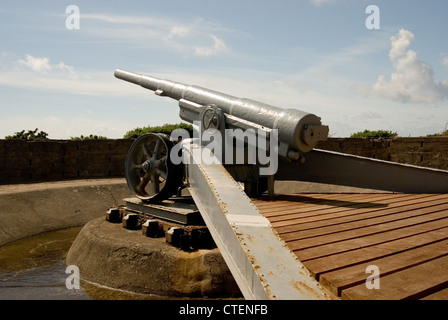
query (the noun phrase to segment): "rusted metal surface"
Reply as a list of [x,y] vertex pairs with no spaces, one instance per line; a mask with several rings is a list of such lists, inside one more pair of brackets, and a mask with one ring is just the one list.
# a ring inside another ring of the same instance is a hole
[[[253,199],[253,202],[270,222],[280,236],[320,284],[338,297],[344,299],[437,299],[447,297],[448,279],[446,271],[448,255],[448,194],[409,194],[377,193],[375,194],[300,194],[279,196],[273,199],[265,198]],[[370,273],[366,271],[369,266],[377,267],[379,274],[379,288],[370,288],[365,284]]]
[[203,225],[204,223],[198,210],[194,203],[185,203],[173,200],[166,200],[157,204],[144,203],[141,199],[135,198],[125,198],[126,208],[130,210],[134,210],[154,217],[186,225]]
[[[221,165],[206,165],[192,159],[187,167],[190,191],[214,239],[243,294],[246,299],[328,299],[329,296],[273,229],[267,218],[263,217],[244,192],[239,185]],[[194,153],[183,152],[185,157],[193,157]]]

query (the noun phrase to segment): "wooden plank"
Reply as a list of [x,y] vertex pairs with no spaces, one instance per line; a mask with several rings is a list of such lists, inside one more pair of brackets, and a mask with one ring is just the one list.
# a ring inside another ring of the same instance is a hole
[[[275,196],[274,198],[252,198],[251,201],[259,207],[267,211],[265,212],[275,211],[279,205],[288,204],[295,206],[299,205],[305,207],[312,206],[319,203],[323,200],[330,199],[328,200],[340,199],[341,195],[335,194],[327,195],[329,194],[292,194],[288,195]],[[343,198],[349,195],[345,195],[341,198]]]
[[278,232],[284,240],[302,239],[316,236],[320,236],[332,233],[343,232],[343,231],[366,227],[383,223],[392,222],[397,220],[410,218],[438,211],[440,208],[444,208],[448,209],[448,203],[442,203],[444,204],[428,207],[419,208],[412,210],[412,207],[408,212],[405,207],[400,209],[394,208],[390,210],[385,210],[388,214],[381,212],[381,214],[373,213],[363,216],[361,214],[357,220],[353,217],[346,219],[346,222],[340,222],[344,220],[342,219],[332,224],[327,223],[327,225],[312,224],[302,225],[295,225],[288,228],[279,228]]
[[396,195],[382,194],[383,195],[365,195],[362,197],[355,199],[351,198],[345,199],[340,198],[332,200],[333,199],[322,199],[314,203],[306,205],[299,203],[292,205],[291,204],[286,208],[279,204],[276,207],[266,208],[260,205],[260,209],[267,218],[271,217],[274,219],[279,217],[281,219],[286,216],[299,213],[302,215],[317,213],[318,214],[322,214],[329,210],[331,211],[338,207],[340,211],[345,209],[343,208],[360,208],[377,207],[382,208],[386,207],[388,203],[396,201],[400,198],[409,198],[411,195],[404,195],[400,194]]
[[375,265],[379,268],[380,276],[382,277],[392,273],[400,271],[437,258],[448,255],[448,240],[444,240],[438,242],[404,251],[397,254],[378,259],[372,260],[352,266],[323,274],[319,278],[322,285],[338,296],[341,296],[341,291],[359,284],[365,283],[368,274],[366,274],[366,268],[371,265]]
[[[358,194],[321,194],[317,196],[316,195],[302,194],[283,195],[280,201],[278,198],[262,200],[260,199],[252,199],[253,202],[262,207],[268,212],[275,211],[278,205],[284,205],[299,206],[304,209],[318,205],[330,205],[334,203],[353,202],[357,202],[365,200],[366,196],[362,197]],[[395,195],[393,194],[369,194],[370,197],[374,195],[381,198],[385,198],[390,197]]]
[[[379,212],[388,209],[383,206],[379,205],[376,207],[372,207],[360,205],[355,207],[347,208],[332,208],[320,210],[310,215],[303,214],[302,212],[298,212],[294,217],[288,220],[284,220],[276,221],[268,216],[268,218],[276,229],[279,228],[307,222],[311,222],[318,221],[326,219],[330,219],[363,213],[376,211]],[[417,199],[408,200],[396,204],[397,207],[401,207],[405,205],[411,205],[417,203],[423,203],[429,200],[439,197],[439,198],[448,199],[448,197],[439,195],[436,195],[427,200]]]
[[289,194],[277,195],[272,198],[267,196],[256,198],[250,199],[255,203],[259,204],[267,208],[275,208],[279,204],[286,203],[307,205],[308,203],[313,204],[323,200],[339,200],[359,195],[358,194],[348,193],[344,194],[338,193],[301,193],[295,194]]
[[313,247],[306,249],[301,249],[300,246],[296,247],[294,246],[294,242],[290,243],[287,243],[290,249],[293,250],[302,262],[308,260],[343,252],[371,246],[419,234],[423,234],[430,231],[440,229],[448,226],[448,218],[445,218],[434,221],[411,226],[397,230],[393,230],[380,233],[337,242]]
[[429,206],[434,206],[442,204],[448,204],[448,197],[444,197],[443,199],[435,200],[431,199],[431,201],[416,203],[410,205],[406,201],[405,203],[409,205],[396,206],[381,210],[359,210],[335,217],[331,217],[326,219],[316,220],[294,224],[282,227],[276,227],[276,230],[280,235],[292,232],[317,229],[324,231],[324,227],[341,226],[354,222],[366,220],[399,213],[408,212],[411,214],[416,210],[423,209]]
[[289,207],[298,209],[303,212],[313,211],[318,208],[321,209],[330,208],[336,206],[340,206],[363,203],[372,202],[372,199],[376,199],[381,200],[383,204],[386,204],[397,201],[397,199],[407,199],[411,198],[416,199],[433,195],[420,194],[422,195],[400,194],[384,194],[381,193],[377,194],[370,194],[354,195],[350,194],[340,195],[326,195],[323,197],[310,196],[305,194],[289,195],[289,201],[283,201],[252,199],[252,202],[264,213],[267,215],[283,214],[278,208],[280,206],[288,205]]
[[[285,217],[280,217],[280,219],[275,219],[275,217],[268,217],[273,224],[277,224],[279,227],[281,226],[301,223],[305,222],[321,220],[335,217],[348,215],[353,214],[357,212],[366,212],[376,210],[378,211],[386,209],[387,207],[400,206],[401,202],[398,202],[395,198],[396,204],[394,205],[392,201],[391,204],[387,203],[379,203],[370,202],[358,203],[351,206],[340,206],[342,207],[335,206],[324,208],[320,210],[308,211],[303,211],[298,208],[295,213],[291,213],[291,217],[285,219]],[[407,199],[409,204],[416,202],[415,200]],[[424,203],[424,200],[420,201]]]
[[448,227],[447,227],[425,233],[417,234],[412,236],[391,241],[379,244],[374,246],[361,248],[332,255],[318,258],[306,261],[304,264],[315,277],[319,280],[320,275],[324,273],[376,259],[396,254],[402,251],[409,250],[421,246],[448,239]]
[[448,300],[448,288],[441,290],[431,294],[427,296],[422,298],[421,300]]
[[[260,206],[256,207],[268,218],[277,218],[281,219],[286,218],[290,215],[294,215],[299,214],[303,216],[309,216],[319,214],[323,210],[327,210],[335,208],[349,207],[353,205],[360,205],[360,202],[346,201],[327,200],[323,201],[320,201],[313,204],[301,205],[303,204],[279,204],[275,207],[267,209]],[[365,204],[367,206],[380,205],[382,204]]]
[[373,235],[390,231],[397,231],[404,228],[442,219],[448,219],[448,211],[439,211],[442,209],[447,209],[446,205],[442,205],[440,206],[427,208],[419,212],[423,214],[409,217],[408,212],[398,216],[400,219],[393,217],[391,221],[386,220],[385,217],[381,217],[376,223],[371,225],[367,222],[363,221],[360,227],[355,228],[356,223],[352,223],[347,226],[350,229],[326,234],[320,234],[320,229],[313,233],[313,235],[309,237],[305,237],[307,232],[289,233],[281,236],[288,244],[294,250],[310,248],[331,243]]
[[341,297],[342,299],[363,300],[391,300],[414,299],[418,299],[448,287],[448,255],[440,258],[397,272],[384,276],[380,276],[380,289],[368,289],[365,283],[343,290]]

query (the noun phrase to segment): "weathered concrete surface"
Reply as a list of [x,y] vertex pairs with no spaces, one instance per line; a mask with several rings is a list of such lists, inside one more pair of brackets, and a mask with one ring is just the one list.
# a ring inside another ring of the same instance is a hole
[[0,185],[0,246],[19,239],[48,231],[82,225],[99,216],[104,216],[107,209],[118,204],[124,204],[122,199],[131,195],[124,178],[116,179],[81,180],[17,185]]
[[80,278],[86,280],[112,288],[147,294],[171,297],[225,297],[230,295],[241,296],[240,292],[227,266],[218,249],[186,252],[166,244],[165,238],[152,238],[144,237],[141,232],[124,229],[121,224],[110,223],[103,217],[92,220],[84,226],[67,254],[66,264],[79,266],[80,272]]

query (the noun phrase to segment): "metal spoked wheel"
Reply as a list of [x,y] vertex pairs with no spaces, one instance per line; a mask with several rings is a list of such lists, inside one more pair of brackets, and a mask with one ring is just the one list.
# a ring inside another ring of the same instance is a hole
[[131,146],[126,157],[125,170],[125,174],[128,186],[135,196],[147,202],[156,203],[168,198],[175,194],[182,184],[183,178],[183,165],[174,165],[170,160],[170,152],[173,144],[167,135],[159,133],[150,133],[140,136]]

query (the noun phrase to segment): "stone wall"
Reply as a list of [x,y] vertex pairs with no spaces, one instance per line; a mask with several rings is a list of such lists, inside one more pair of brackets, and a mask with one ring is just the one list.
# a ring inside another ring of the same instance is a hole
[[[32,142],[17,140],[0,140],[0,184],[17,183],[71,179],[100,178],[111,177],[124,177],[124,165],[127,152],[133,140],[122,139],[120,140],[94,140],[76,141],[54,140],[39,142]],[[331,138],[319,144],[317,148],[396,162],[441,169],[448,170],[448,137],[437,137],[435,138],[403,138],[374,140],[351,138]]]
[[439,169],[448,170],[448,137],[434,137],[432,138],[406,138],[384,139],[373,140],[358,138],[331,138],[324,142],[319,143],[317,148],[327,150],[350,154],[389,161]]
[[76,141],[54,140],[39,142],[32,142],[17,140],[0,140],[0,184],[58,180],[67,179],[102,178],[107,177],[124,177],[124,165],[127,152],[133,140],[94,140]]

